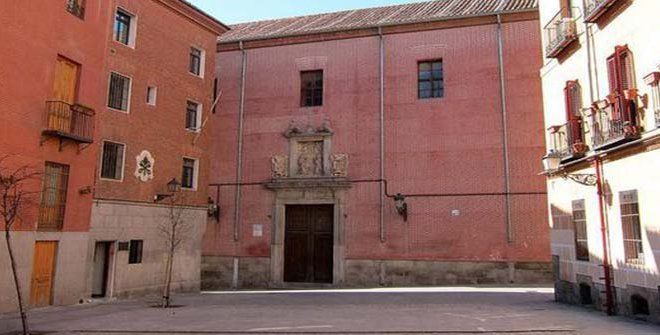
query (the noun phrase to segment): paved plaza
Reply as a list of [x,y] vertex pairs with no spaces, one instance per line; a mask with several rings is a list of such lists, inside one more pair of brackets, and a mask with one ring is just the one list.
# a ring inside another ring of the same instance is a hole
[[[29,312],[32,330],[41,333],[84,334],[357,334],[541,334],[660,335],[660,327],[643,322],[616,317],[608,317],[599,312],[553,302],[553,293],[551,288],[497,288],[453,287],[449,288],[280,291],[222,292],[209,292],[199,295],[178,296],[175,302],[179,307],[165,310],[151,307],[156,300],[139,300],[112,302],[100,302],[68,307],[54,307]],[[12,331],[19,323],[15,315],[1,315],[0,320],[0,333]]]

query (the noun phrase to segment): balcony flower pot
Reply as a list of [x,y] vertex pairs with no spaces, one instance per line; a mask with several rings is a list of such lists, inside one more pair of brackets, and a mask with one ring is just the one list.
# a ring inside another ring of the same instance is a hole
[[615,104],[617,101],[617,94],[613,93],[608,95],[607,96],[607,100],[609,103],[610,104]]
[[581,142],[577,142],[572,145],[573,152],[576,154],[582,154],[587,152],[588,150],[588,146],[585,144]]
[[624,90],[624,95],[627,100],[636,100],[638,96],[638,90],[636,89],[631,89],[627,90]]

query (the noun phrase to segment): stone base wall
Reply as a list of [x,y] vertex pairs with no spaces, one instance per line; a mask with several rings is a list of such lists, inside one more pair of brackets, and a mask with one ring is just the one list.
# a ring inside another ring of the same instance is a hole
[[[629,285],[626,288],[614,287],[614,297],[615,303],[614,310],[615,314],[648,321],[660,324],[660,288],[646,288]],[[603,284],[591,282],[591,279],[585,276],[578,276],[578,283],[561,280],[555,281],[555,297],[556,301],[569,304],[580,305],[596,310],[605,311],[605,288]],[[644,298],[648,304],[649,315],[634,314],[632,299],[634,295]],[[591,303],[585,301],[581,290],[581,283],[584,287],[588,286],[591,296]]]
[[[339,287],[369,287],[422,286],[496,284],[547,284],[552,283],[552,272],[550,263],[469,262],[415,261],[382,260],[345,260],[345,278],[343,283],[334,286]],[[262,289],[274,287],[270,278],[270,258],[239,258],[216,256],[202,256],[202,290],[245,289]]]

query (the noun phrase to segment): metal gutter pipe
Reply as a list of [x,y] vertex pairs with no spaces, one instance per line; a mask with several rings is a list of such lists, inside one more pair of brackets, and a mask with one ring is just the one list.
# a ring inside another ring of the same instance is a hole
[[384,202],[385,198],[384,191],[384,185],[382,181],[385,179],[385,165],[384,161],[385,157],[385,144],[384,121],[384,51],[385,53],[384,44],[384,38],[382,30],[382,26],[378,28],[379,42],[379,122],[380,142],[379,146],[380,154],[380,169],[379,178],[381,181],[379,184],[379,220],[380,240],[383,244],[386,240],[384,220]]
[[237,149],[236,181],[235,202],[235,206],[233,230],[233,235],[234,241],[239,241],[240,206],[241,198],[241,188],[240,184],[242,179],[242,167],[243,145],[243,132],[245,96],[247,59],[247,53],[243,46],[242,40],[239,44],[239,48],[241,52],[242,62],[241,68],[239,113],[238,118]]
[[506,228],[507,242],[512,244],[513,240],[511,222],[511,214],[510,193],[511,189],[510,182],[510,169],[508,143],[508,131],[507,126],[508,122],[506,100],[505,71],[504,66],[502,24],[501,15],[497,13],[497,31],[498,57],[500,80],[500,91],[502,118],[502,130],[503,152],[505,183],[505,202],[506,224]]

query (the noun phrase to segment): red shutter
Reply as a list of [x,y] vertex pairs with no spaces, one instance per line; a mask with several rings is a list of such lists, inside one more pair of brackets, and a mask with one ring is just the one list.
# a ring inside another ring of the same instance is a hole
[[578,81],[568,81],[564,90],[565,96],[565,102],[567,117],[567,121],[569,136],[569,144],[579,143],[583,142],[582,130],[581,106],[580,87]]
[[619,85],[618,84],[617,58],[615,52],[615,54],[611,56],[607,59],[608,80],[609,80],[610,93],[613,93],[618,92]]
[[633,81],[632,70],[632,58],[630,53],[627,48],[621,52],[619,56],[619,62],[621,78],[621,88],[624,90],[632,89],[635,86]]

